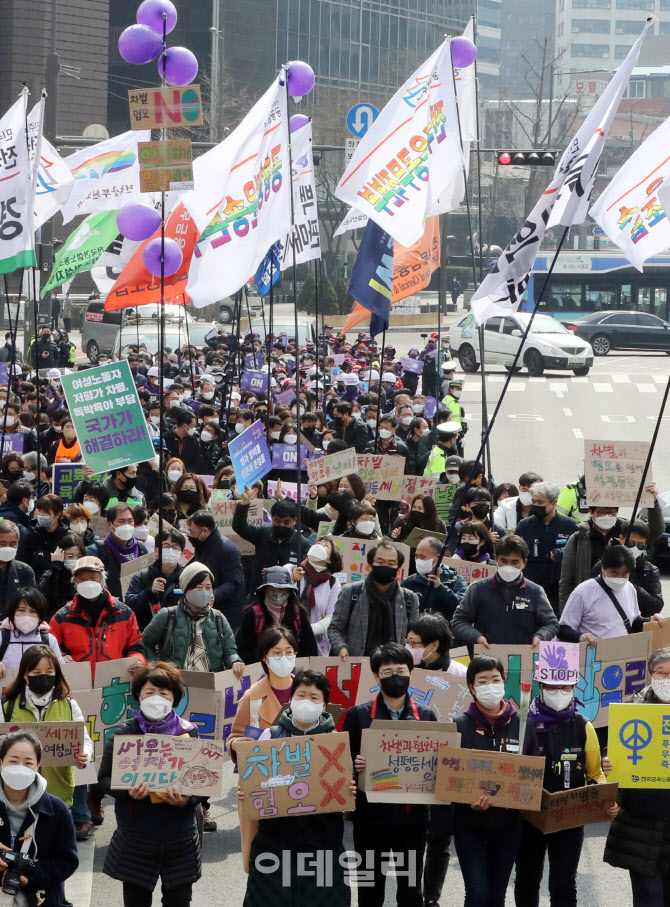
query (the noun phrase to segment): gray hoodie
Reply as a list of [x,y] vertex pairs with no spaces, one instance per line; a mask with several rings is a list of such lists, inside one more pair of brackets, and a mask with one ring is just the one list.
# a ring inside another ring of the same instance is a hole
[[[9,818],[13,844],[22,826],[29,809],[39,801],[46,791],[47,785],[46,779],[38,773],[35,780],[28,789],[28,794],[24,802],[18,807],[10,803],[5,794],[4,787],[0,783],[0,800],[5,804]],[[14,898],[12,907],[28,907],[28,902],[24,893],[19,891]]]

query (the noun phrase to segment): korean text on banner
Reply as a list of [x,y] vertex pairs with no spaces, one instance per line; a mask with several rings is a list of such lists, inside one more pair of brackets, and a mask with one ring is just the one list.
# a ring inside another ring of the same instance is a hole
[[281,272],[294,263],[293,250],[295,248],[295,265],[302,264],[321,257],[321,250],[312,146],[312,127],[311,122],[291,134],[293,207],[295,220],[292,232],[283,238],[281,245],[281,257],[280,266]]
[[497,566],[486,563],[469,562],[458,558],[443,558],[442,564],[454,569],[458,575],[462,577],[468,585],[478,580],[488,578],[495,575],[497,571]]
[[666,704],[626,704],[613,704],[610,708],[608,742],[608,757],[613,766],[607,780],[619,782],[619,788],[650,789],[670,789],[670,707]]
[[37,736],[42,746],[41,767],[68,766],[73,766],[77,764],[76,757],[83,751],[85,722],[50,721],[40,722],[18,722],[11,721],[0,723],[0,738],[19,730],[29,731]]
[[538,648],[538,660],[536,666],[534,679],[542,683],[565,684],[575,684],[579,682],[580,676],[580,648],[579,643],[571,643],[540,640]]
[[523,818],[543,833],[547,834],[611,820],[608,811],[616,802],[618,783],[607,783],[605,784],[594,784],[553,793],[543,789],[541,811],[522,811]]
[[40,292],[42,298],[55,287],[60,287],[79,273],[91,269],[118,234],[117,211],[102,211],[87,217],[70,235],[56,253],[54,266],[48,281]]
[[397,456],[373,454],[358,454],[357,459],[357,473],[364,483],[366,488],[366,494],[373,496],[379,500],[399,500],[403,485],[405,465],[405,457]]
[[537,811],[541,809],[545,758],[480,750],[445,747],[440,749],[436,777],[435,796],[437,800],[449,802],[474,803],[484,794],[490,796],[492,805],[507,808]]
[[175,786],[183,796],[222,796],[224,755],[222,743],[185,736],[152,735],[146,734],[130,736],[115,735],[112,769],[111,788],[128,790],[140,783],[147,783],[151,792],[166,792],[169,786]]
[[[371,569],[367,561],[367,552],[370,547],[375,547],[376,541],[366,542],[365,540],[338,536],[334,536],[333,541],[337,547],[343,559],[342,571],[347,573],[348,582],[358,582],[366,579]],[[399,568],[397,577],[399,583],[408,575],[407,570],[409,565],[410,549],[406,544],[400,543],[394,544],[403,554],[405,559],[403,567]]]
[[33,174],[29,156],[29,144],[26,133],[27,91],[24,90],[18,99],[0,120],[0,274],[7,274],[19,268],[27,268],[35,265],[34,239]]
[[53,489],[53,493],[61,498],[64,504],[71,504],[74,500],[74,494],[77,484],[84,480],[83,465],[79,464],[54,464],[52,468]]
[[243,743],[239,742],[236,747],[239,784],[245,795],[242,805],[242,815],[247,819],[264,819],[353,810],[355,806],[354,795],[350,792],[351,770],[351,753],[348,733],[335,733]]
[[310,461],[307,466],[308,478],[318,484],[335,480],[354,473],[358,472],[358,461],[356,452],[352,449],[325,456],[317,460]]
[[[637,442],[631,443],[611,441],[596,441],[584,440],[585,457],[584,465],[587,494],[587,502],[589,506],[613,507],[634,505],[649,451],[650,446],[649,442]],[[643,507],[654,507],[654,497],[644,490],[639,505]],[[646,484],[653,482],[651,463],[645,479]]]
[[92,467],[95,474],[154,459],[154,446],[148,434],[145,419],[128,361],[122,360],[108,365],[99,366],[85,371],[62,376],[62,386],[85,464]]
[[247,485],[252,485],[272,470],[271,458],[267,445],[265,430],[263,424],[259,419],[239,435],[230,441],[228,448],[235,474],[237,486],[240,490],[244,490]]

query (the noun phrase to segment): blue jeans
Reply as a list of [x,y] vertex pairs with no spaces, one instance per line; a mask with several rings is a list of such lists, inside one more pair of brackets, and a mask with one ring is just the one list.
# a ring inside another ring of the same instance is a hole
[[77,785],[74,789],[73,802],[71,808],[71,814],[74,823],[91,823],[92,818],[87,801],[87,794],[88,790],[87,785]]
[[454,842],[465,886],[465,907],[504,907],[507,887],[517,855],[521,832],[521,820],[513,821],[499,829],[491,829],[472,826],[460,822],[457,817],[454,835]]

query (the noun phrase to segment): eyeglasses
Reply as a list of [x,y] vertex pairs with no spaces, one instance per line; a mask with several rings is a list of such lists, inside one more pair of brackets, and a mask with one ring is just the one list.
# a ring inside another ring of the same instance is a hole
[[291,657],[295,656],[295,651],[291,648],[284,651],[275,649],[269,652],[268,655],[270,657],[280,657],[284,656]]
[[409,676],[410,672],[409,668],[405,666],[400,666],[396,669],[384,669],[380,670],[378,675],[380,679],[384,679],[395,675],[402,676]]
[[670,679],[670,672],[658,671],[660,670],[653,670],[651,677],[659,680],[664,679],[666,680]]

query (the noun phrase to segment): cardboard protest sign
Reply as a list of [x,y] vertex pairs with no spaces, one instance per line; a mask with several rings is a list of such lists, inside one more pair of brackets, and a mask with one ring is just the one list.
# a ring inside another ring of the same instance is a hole
[[418,494],[428,494],[427,489],[435,487],[439,482],[439,477],[435,476],[428,477],[416,476],[404,476],[402,481],[401,494],[402,499],[409,500]]
[[435,503],[438,515],[447,526],[450,522],[449,517],[450,508],[456,491],[457,486],[450,484],[439,484],[423,489],[423,493],[431,496]]
[[[227,740],[230,735],[239,704],[244,694],[253,684],[265,676],[260,663],[248,666],[240,679],[236,678],[232,670],[217,672],[216,677],[217,688],[220,692],[222,703],[220,716],[218,720],[221,730],[219,734],[217,726],[216,739],[223,739],[225,745]],[[226,759],[229,757],[226,749]]]
[[439,752],[434,794],[437,800],[448,802],[474,803],[484,794],[490,796],[492,805],[500,807],[537,811],[541,809],[545,758],[481,750],[444,747]]
[[[434,710],[440,722],[453,721],[466,710],[473,700],[466,683],[465,675],[455,675],[442,671],[432,671],[416,668],[412,671],[408,693],[412,700]],[[375,699],[380,689],[369,666],[369,658],[362,661],[361,672],[356,698],[356,705]]]
[[541,640],[538,646],[538,659],[536,665],[534,679],[542,683],[567,684],[575,684],[579,681],[580,651],[579,643],[571,643]]
[[443,544],[446,539],[446,534],[430,530],[415,527],[407,537],[404,542],[411,548],[415,549],[422,540],[428,537],[437,539],[439,541]]
[[316,657],[312,656],[309,660],[309,666],[312,670],[325,674],[331,685],[331,692],[328,709],[332,714],[332,706],[336,706],[344,710],[341,719],[336,722],[337,729],[341,730],[345,711],[357,703],[357,695],[361,676],[362,666],[365,665],[369,673],[369,658],[350,657],[345,661],[337,657]]
[[[343,563],[342,572],[346,572],[349,582],[357,582],[365,579],[369,573],[371,569],[367,562],[367,552],[370,547],[375,548],[379,539],[367,541],[362,539],[348,538],[340,536],[333,536],[333,541],[342,555]],[[406,544],[395,543],[399,550],[403,552],[405,560],[403,566],[398,570],[397,579],[400,583],[408,574],[410,550]]]
[[[642,478],[650,446],[649,442],[640,442],[594,441],[584,440],[585,481],[587,492],[587,502],[589,506],[613,507],[634,505]],[[654,507],[654,497],[644,491],[639,504],[643,507]],[[646,485],[653,482],[651,463],[645,481]]]
[[[233,542],[243,555],[253,555],[256,547],[250,542],[241,538],[232,528],[232,521],[235,510],[240,502],[226,499],[228,491],[220,489],[212,491],[210,507],[218,529],[222,536]],[[251,500],[248,511],[248,523],[257,526],[264,525],[263,503],[261,499],[256,498]]]
[[350,449],[309,461],[307,465],[308,478],[319,484],[338,479],[357,472],[358,464],[356,451],[352,448]]
[[102,691],[98,689],[76,691],[73,695],[83,714],[85,724],[94,747],[93,756],[84,770],[75,768],[75,777],[76,783],[94,783],[97,778],[97,774],[104,748],[104,736],[101,730]]
[[242,817],[253,820],[353,810],[355,806],[354,796],[349,789],[352,776],[349,733],[335,733],[242,743],[236,747],[239,784],[245,795],[242,805]]
[[643,631],[652,633],[652,644],[651,649],[653,653],[660,648],[670,646],[670,621],[664,621],[663,626],[656,621],[649,621],[643,625]]
[[494,576],[497,571],[497,566],[489,563],[481,563],[466,561],[459,558],[444,558],[441,563],[452,568],[465,580],[468,585],[476,581]]
[[132,579],[136,574],[150,566],[158,559],[158,552],[155,550],[120,565],[120,583],[122,591],[122,599],[125,600],[125,595]]
[[75,756],[83,751],[85,722],[48,721],[44,722],[10,722],[0,722],[0,738],[20,729],[29,731],[37,736],[42,746],[42,754],[41,763],[42,767],[67,766],[74,766],[76,762]]
[[146,734],[130,736],[117,735],[114,740],[111,789],[130,789],[140,783],[147,783],[152,792],[165,792],[169,786],[175,786],[183,796],[222,796],[223,776],[223,745],[206,740],[184,736],[155,735]]
[[608,757],[612,764],[612,770],[607,780],[619,782],[619,788],[652,789],[670,790],[670,709],[667,704],[614,704],[609,708]]
[[362,730],[361,754],[366,758],[366,769],[359,777],[359,787],[364,790],[369,802],[396,803],[437,803],[434,794],[438,757],[441,747],[460,747],[461,733],[434,730],[432,722],[395,722],[391,729],[380,729],[374,721],[372,728]]
[[405,457],[375,454],[357,454],[357,466],[355,470],[366,486],[366,494],[373,496],[378,500],[399,500],[402,492],[405,466]]
[[61,666],[62,673],[71,690],[77,691],[82,690],[90,690],[93,685],[93,665],[89,662],[64,662]]
[[105,662],[99,662],[95,666],[94,688],[100,690],[102,699],[100,707],[98,731],[102,739],[102,747],[114,732],[116,727],[132,716],[131,710],[140,707],[131,694],[130,687],[132,676],[128,668],[137,660],[131,657]]
[[540,811],[522,811],[523,818],[537,829],[546,834],[610,820],[607,810],[616,802],[618,783],[607,783],[605,784],[594,784],[553,793],[543,789],[541,807]]
[[[293,500],[297,500],[297,483],[286,482],[281,480],[269,480],[267,484],[267,492],[268,496],[273,496],[276,494],[278,482],[281,481],[281,490],[285,496]],[[307,482],[301,483],[301,500],[305,501],[309,496],[309,488]]]

